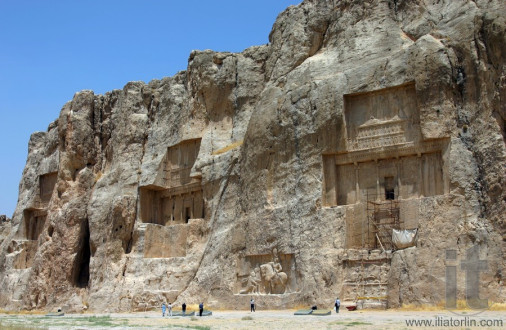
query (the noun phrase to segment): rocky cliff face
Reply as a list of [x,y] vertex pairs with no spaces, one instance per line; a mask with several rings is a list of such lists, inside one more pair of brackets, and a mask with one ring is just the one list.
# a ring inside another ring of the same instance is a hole
[[10,225],[11,223],[9,218],[5,215],[0,215],[0,244],[1,244],[10,231],[11,227]]
[[[446,266],[465,257],[469,248],[478,247],[478,257],[488,264],[480,273],[480,295],[492,301],[504,301],[503,283],[506,200],[506,68],[505,5],[503,1],[344,1],[307,0],[282,12],[271,30],[269,45],[251,47],[239,54],[196,50],[190,54],[187,70],[167,79],[132,83],[101,96],[83,90],[63,107],[57,120],[50,124],[47,131],[32,134],[27,162],[20,185],[19,200],[11,224],[3,229],[0,253],[0,306],[7,309],[64,307],[68,310],[130,311],[151,308],[164,301],[194,303],[205,301],[209,307],[238,308],[246,305],[252,295],[264,308],[280,308],[303,304],[331,305],[337,295],[346,301],[394,307],[404,303],[438,303],[445,300]],[[418,229],[414,247],[398,250],[391,239],[392,229]],[[457,299],[464,299],[465,275],[457,269]]]

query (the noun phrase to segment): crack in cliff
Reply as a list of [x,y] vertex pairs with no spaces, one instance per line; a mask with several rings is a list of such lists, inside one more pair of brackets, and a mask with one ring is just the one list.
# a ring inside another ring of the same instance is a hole
[[218,201],[210,218],[207,228],[210,228],[209,237],[207,241],[206,246],[201,256],[196,268],[196,272],[194,277],[188,280],[188,283],[184,287],[179,293],[175,300],[177,300],[180,295],[184,293],[196,279],[198,283],[197,274],[201,269],[202,264],[205,257],[211,249],[212,238],[216,228],[215,229],[214,223],[216,220],[218,211],[221,210],[220,206],[222,203],[223,197],[225,193],[228,186],[232,171],[238,161],[238,157],[234,157],[230,165],[224,178],[219,196]]
[[[489,204],[488,192],[488,183],[486,178],[485,161],[482,150],[476,148],[477,140],[471,128],[477,121],[478,112],[470,119],[465,110],[466,103],[473,100],[466,100],[467,94],[467,85],[469,84],[465,68],[465,56],[457,47],[449,47],[456,55],[457,64],[453,62],[447,51],[446,53],[451,69],[453,82],[456,86],[455,90],[458,92],[455,102],[457,113],[457,127],[462,130],[457,136],[462,142],[466,149],[471,152],[477,171],[473,188],[477,195],[479,208],[479,212],[478,217],[482,219],[486,219],[489,213],[487,205]],[[477,97],[481,97],[482,93],[480,87],[480,72],[477,71],[473,73]],[[483,58],[480,54],[481,50],[475,34],[472,41],[477,55],[477,62],[483,62]],[[479,29],[483,29],[482,25]]]
[[[238,83],[239,77],[238,79],[239,74],[238,65],[238,60],[237,56],[234,56],[235,77],[235,83],[233,88],[233,92],[234,98],[233,100],[234,114],[237,114],[238,110],[238,89],[239,81]],[[234,116],[232,116],[232,124],[231,137],[231,141],[234,141]]]
[[91,255],[90,242],[90,235],[89,222],[87,218],[81,224],[79,243],[79,246],[77,254],[72,270],[72,284],[79,288],[88,288],[89,284],[90,276],[90,259]]
[[[126,245],[125,254],[129,254],[131,252],[133,243],[133,239],[135,228],[135,223],[137,223],[138,217],[138,211],[140,207],[140,184],[142,171],[142,167],[144,158],[146,151],[146,145],[148,141],[149,137],[149,133],[151,130],[152,122],[154,119],[154,115],[153,117],[149,116],[149,108],[148,111],[148,117],[147,126],[143,136],[142,147],[142,151],[140,159],[139,166],[137,169],[137,185],[136,204],[134,208],[133,220],[132,222],[131,229],[129,235],[128,242]],[[144,86],[141,90],[141,95],[145,94],[144,93]],[[150,95],[153,96],[153,94]],[[151,109],[151,103],[150,106]]]
[[315,54],[323,48],[326,47],[327,43],[326,44],[327,33],[329,29],[330,25],[330,19],[326,21],[326,24],[323,32],[321,38],[321,42]]

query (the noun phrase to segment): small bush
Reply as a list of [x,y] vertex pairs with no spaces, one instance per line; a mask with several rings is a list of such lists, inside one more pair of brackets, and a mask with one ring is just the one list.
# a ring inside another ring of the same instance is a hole
[[241,318],[243,319],[241,320],[246,320],[244,321],[248,320],[252,320],[254,319],[250,316],[245,316]]

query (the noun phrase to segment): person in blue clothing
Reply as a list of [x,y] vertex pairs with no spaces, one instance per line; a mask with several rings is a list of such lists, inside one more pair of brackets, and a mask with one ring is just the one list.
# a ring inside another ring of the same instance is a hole
[[199,305],[199,316],[202,316],[204,307],[204,305],[202,301]]
[[162,303],[162,317],[164,317],[166,312],[166,307],[165,303],[166,302]]

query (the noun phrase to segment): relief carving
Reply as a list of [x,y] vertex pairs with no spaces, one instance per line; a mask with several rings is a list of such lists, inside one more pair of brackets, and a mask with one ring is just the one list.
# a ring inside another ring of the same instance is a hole
[[259,287],[261,283],[261,278],[256,274],[260,274],[260,268],[257,267],[256,269],[252,271],[247,279],[248,280],[243,280],[243,284],[244,282],[246,286],[246,288],[240,291],[240,294],[259,293]]
[[278,254],[277,249],[274,249],[271,255],[257,255],[247,256],[239,263],[240,265],[238,274],[239,294],[284,294],[295,290],[295,281],[293,259],[291,254]]
[[287,274],[282,271],[282,267],[278,260],[277,255],[274,255],[274,261],[264,264],[260,266],[260,270],[263,288],[265,293],[270,294],[281,294],[285,293],[287,281]]
[[350,150],[358,150],[374,148],[399,144],[403,144],[407,142],[405,135],[405,120],[401,120],[396,114],[391,120],[383,121],[373,117],[365,123],[357,127],[356,140],[348,140],[351,142],[350,146]]
[[407,84],[407,85],[384,89],[382,90],[349,95],[345,95],[345,117],[347,132],[347,138],[348,142],[347,151],[352,151],[384,147],[420,141],[421,137],[419,123],[419,115],[416,102],[416,95],[414,84]]

